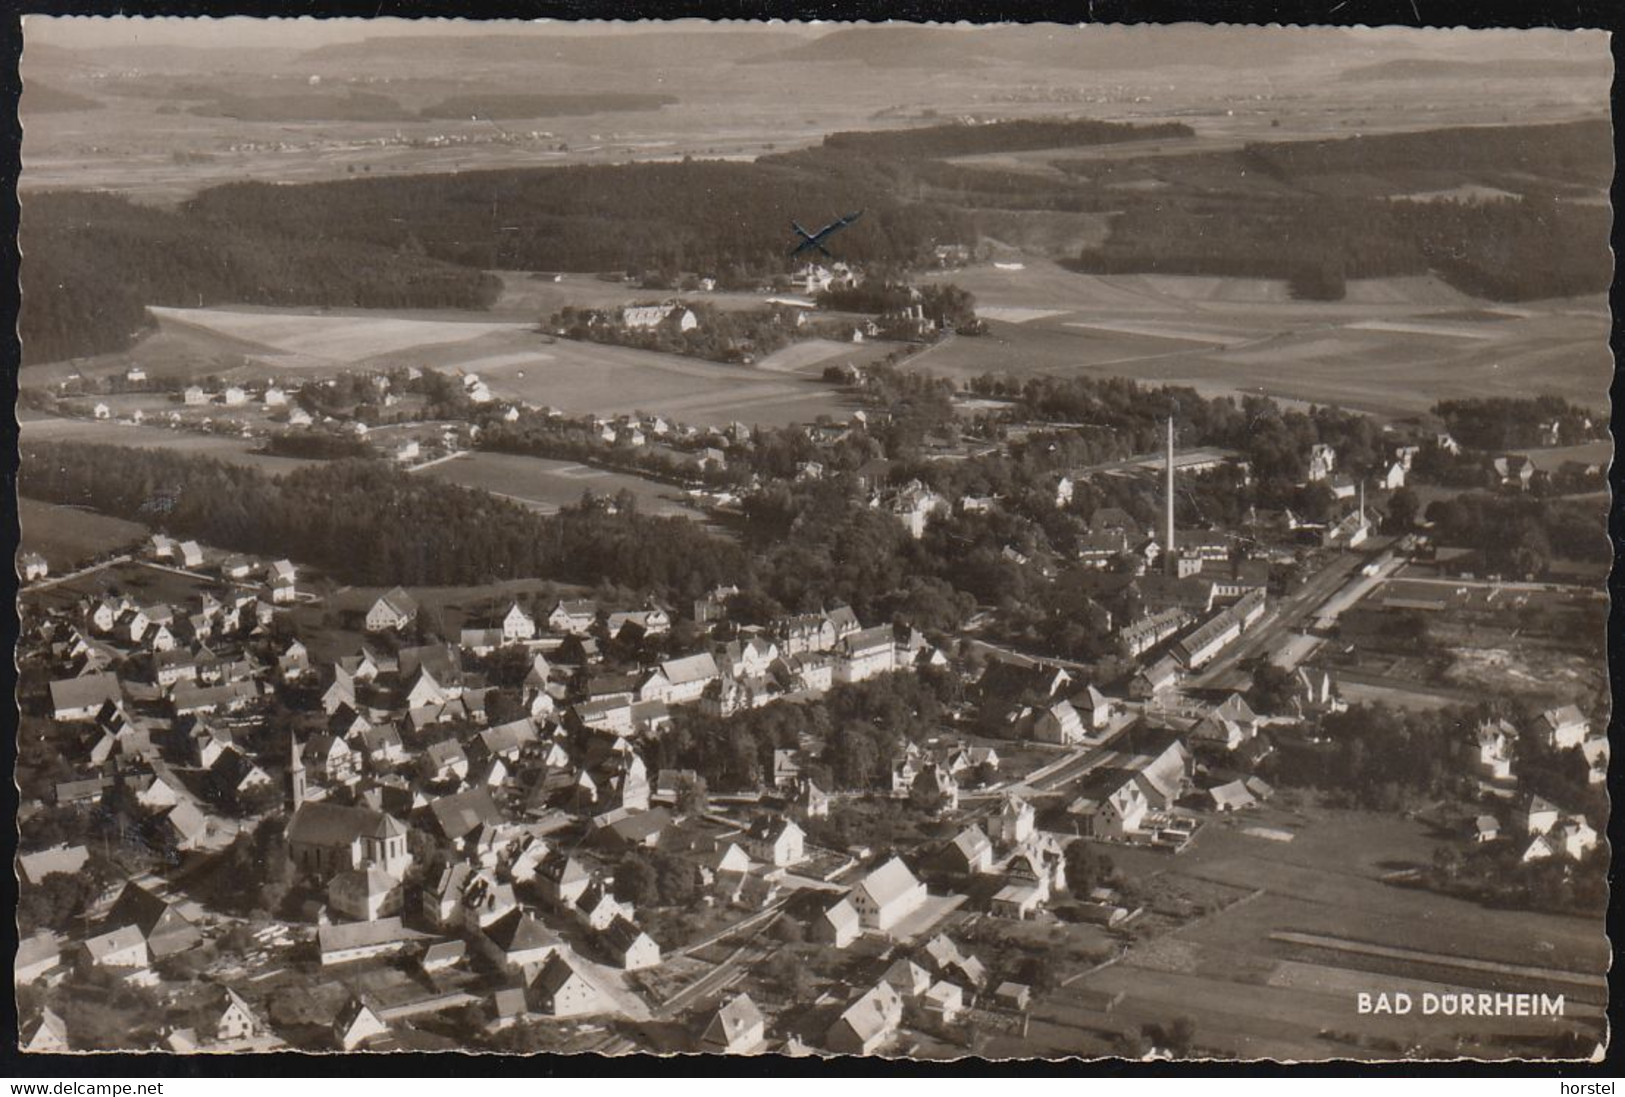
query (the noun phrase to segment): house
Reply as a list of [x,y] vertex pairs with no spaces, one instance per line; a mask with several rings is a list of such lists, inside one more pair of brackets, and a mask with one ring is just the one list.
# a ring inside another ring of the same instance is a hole
[[719,678],[720,674],[714,657],[708,652],[664,661],[639,687],[639,699],[643,701],[660,701],[670,705],[689,703],[699,700],[709,683]]
[[89,860],[89,849],[83,845],[73,846],[59,845],[40,852],[20,855],[17,859],[21,878],[30,885],[38,886],[46,876],[58,874],[65,875],[76,875]]
[[615,899],[609,888],[595,880],[584,889],[574,904],[573,912],[581,923],[593,930],[603,933],[616,919],[628,917],[632,912],[631,906]]
[[591,876],[583,864],[562,850],[554,850],[545,857],[537,869],[536,882],[539,891],[545,900],[559,908],[573,908],[592,882]]
[[1028,920],[1034,916],[1045,898],[1044,894],[1038,888],[1025,884],[1014,883],[1003,886],[990,900],[990,912],[996,917],[1018,920]]
[[59,721],[77,721],[94,719],[105,704],[121,705],[123,701],[123,694],[118,677],[111,673],[101,673],[50,682],[49,690],[55,719]]
[[14,959],[14,980],[17,985],[30,985],[61,964],[61,944],[56,936],[49,931],[41,931],[20,941]]
[[734,996],[715,1010],[702,1030],[698,1043],[698,1051],[710,1054],[752,1054],[762,1050],[765,1043],[765,1020],[760,1010],[746,992]]
[[825,1041],[830,1050],[849,1054],[868,1055],[875,1053],[894,1037],[902,1021],[903,1007],[902,999],[888,983],[881,982],[854,1001],[840,1016],[827,1033]]
[[929,1017],[934,1018],[943,1023],[953,1023],[965,1009],[963,990],[959,986],[940,979],[930,987],[921,998],[921,1009]]
[[1546,834],[1555,828],[1561,815],[1556,807],[1539,795],[1529,795],[1520,806],[1515,816],[1515,824],[1528,835],[1533,836]]
[[532,1000],[537,1011],[558,1018],[575,1017],[607,1012],[614,1008],[613,1002],[578,970],[563,954],[555,952],[547,961],[531,985]]
[[19,559],[19,569],[24,582],[31,582],[46,578],[49,573],[49,564],[44,556],[36,552],[24,552]]
[[221,1043],[252,1038],[263,1031],[263,1026],[259,1018],[245,1000],[229,987],[222,987],[222,999],[216,1005],[220,1011],[215,1022],[215,1039]]
[[130,883],[125,886],[104,919],[104,925],[135,928],[145,942],[147,953],[155,960],[191,950],[201,942],[201,935],[196,927],[182,912],[178,905],[167,901],[138,884]]
[[813,921],[809,934],[814,941],[841,949],[852,943],[862,933],[862,919],[856,906],[847,898],[842,898],[827,909]]
[[1018,845],[1030,838],[1036,826],[1036,812],[1030,803],[1018,796],[1006,795],[995,818],[995,834],[1000,845],[1006,847]]
[[204,556],[201,546],[195,541],[183,541],[177,547],[182,568],[193,569],[200,568],[204,562]]
[[1494,458],[1492,464],[1492,482],[1498,486],[1523,491],[1529,489],[1536,467],[1525,454],[1506,454]]
[[1563,750],[1579,747],[1589,734],[1589,724],[1576,705],[1569,705],[1544,711],[1535,721],[1534,733],[1552,749]]
[[852,631],[836,641],[833,679],[837,683],[850,685],[896,669],[896,640],[891,626],[878,626],[874,628]]
[[83,955],[91,965],[101,967],[126,968],[146,968],[149,962],[149,954],[146,940],[137,926],[123,925],[116,929],[87,938],[82,943]]
[[335,1017],[333,1031],[335,1041],[343,1051],[352,1051],[371,1041],[388,1034],[388,1027],[375,1011],[361,997],[353,997]]
[[1086,734],[1083,719],[1069,700],[1063,700],[1042,710],[1033,723],[1032,738],[1037,741],[1066,746],[1080,743]]
[[580,636],[586,635],[596,622],[598,612],[596,603],[586,600],[561,600],[554,605],[547,618],[547,625],[550,630]]
[[478,931],[475,936],[476,946],[497,965],[513,971],[546,963],[557,954],[562,944],[559,938],[527,911],[514,909],[498,920]]
[[1475,819],[1474,840],[1480,843],[1490,842],[1500,839],[1500,824],[1494,815],[1485,814],[1479,816]]
[[461,940],[438,941],[428,947],[419,959],[419,965],[425,974],[431,975],[460,966],[465,960],[467,953],[466,941]]
[[935,763],[929,763],[922,767],[910,785],[908,794],[911,804],[918,809],[935,814],[957,810],[959,797],[958,783],[948,769]]
[[993,992],[994,1003],[1002,1008],[1023,1013],[1030,1006],[1031,990],[1028,986],[1011,982],[1003,982]]
[[1492,780],[1509,780],[1512,776],[1512,766],[1518,732],[1510,723],[1503,719],[1482,721],[1477,727],[1478,759],[1480,765]]
[[1115,838],[1138,832],[1150,807],[1145,789],[1132,771],[1114,767],[1099,769],[1090,774],[1079,790],[1079,795],[1065,808],[1079,834],[1086,837]]
[[67,1027],[63,1019],[48,1007],[42,1009],[41,1016],[31,1033],[23,1043],[20,1050],[32,1054],[58,1054],[70,1051]]
[[805,859],[805,834],[794,821],[781,817],[764,815],[758,817],[752,824],[746,836],[746,848],[753,859],[775,867],[784,867],[794,865]]
[[993,845],[979,826],[972,825],[959,833],[939,854],[938,862],[945,871],[962,876],[984,873],[991,870],[993,861]]
[[402,901],[402,885],[400,880],[375,864],[338,873],[328,882],[327,895],[329,908],[348,918],[366,922],[375,921],[382,917],[400,913]]
[[366,629],[370,632],[397,631],[404,628],[416,619],[419,607],[415,599],[399,586],[377,599],[367,612],[365,620]]
[[660,965],[661,959],[660,947],[631,920],[619,915],[604,931],[601,938],[603,946],[617,966],[628,971],[639,970]]
[[905,1000],[917,999],[927,991],[933,981],[930,971],[906,957],[900,957],[895,960],[882,977],[883,981],[888,984]]
[[864,877],[848,896],[864,928],[886,932],[920,908],[928,898],[926,886],[919,881],[900,858],[894,857]]
[[501,623],[501,630],[504,639],[509,642],[520,642],[532,640],[537,632],[536,621],[516,602],[510,606]]
[[317,932],[318,949],[322,966],[333,966],[398,952],[426,935],[403,927],[400,916],[392,916],[371,921],[319,926]]

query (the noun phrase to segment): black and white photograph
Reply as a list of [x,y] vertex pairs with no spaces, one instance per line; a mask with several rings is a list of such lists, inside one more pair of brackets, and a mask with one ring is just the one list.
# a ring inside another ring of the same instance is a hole
[[1299,1063],[1597,1063],[1608,1044],[1610,331],[1613,58],[1604,30],[1290,26],[70,17],[22,17],[16,616],[18,1071],[50,1055],[306,1053],[313,1073],[378,1052],[727,1057],[933,1062]]

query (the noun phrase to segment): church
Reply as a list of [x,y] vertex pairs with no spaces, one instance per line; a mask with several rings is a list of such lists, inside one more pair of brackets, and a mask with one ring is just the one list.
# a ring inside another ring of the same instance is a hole
[[347,871],[377,868],[399,879],[412,862],[405,826],[389,814],[364,807],[305,801],[304,771],[296,742],[293,747],[289,776],[294,810],[285,834],[289,859],[300,873],[324,879]]

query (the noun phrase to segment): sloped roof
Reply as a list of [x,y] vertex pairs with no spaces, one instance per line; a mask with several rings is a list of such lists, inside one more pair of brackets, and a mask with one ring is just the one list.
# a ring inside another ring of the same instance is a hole
[[453,841],[459,840],[480,826],[493,825],[503,822],[504,816],[495,803],[488,787],[484,785],[431,801],[429,807],[439,828],[446,838]]
[[49,689],[54,709],[59,711],[98,707],[105,702],[119,703],[122,699],[122,692],[119,680],[116,675],[110,673],[94,674],[51,682]]
[[901,898],[918,886],[919,882],[900,858],[895,857],[867,875],[858,885],[878,907],[884,907]]
[[730,1047],[743,1036],[764,1023],[764,1018],[760,1010],[747,993],[740,993],[722,1005],[716,1012],[704,1031],[704,1040]]

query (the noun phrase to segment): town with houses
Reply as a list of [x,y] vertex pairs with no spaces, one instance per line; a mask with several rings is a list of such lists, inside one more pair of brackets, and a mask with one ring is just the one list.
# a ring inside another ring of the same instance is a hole
[[[38,1005],[25,1020],[24,1049],[60,1052],[141,1040],[170,1051],[488,1048],[514,1050],[951,1055],[1020,1053],[1035,1026],[1064,1047],[1044,1001],[1093,968],[1057,978],[1050,956],[1105,963],[1207,909],[1154,894],[1122,867],[1140,855],[1176,859],[1273,805],[1276,744],[1309,750],[1350,706],[1332,660],[1339,615],[1383,614],[1384,602],[1456,589],[1419,532],[1380,531],[1366,491],[1392,497],[1421,449],[1452,444],[1445,434],[1394,442],[1373,475],[1355,483],[1330,445],[1315,444],[1306,467],[1339,509],[1319,524],[1290,517],[1240,556],[1233,530],[1175,528],[1181,478],[1250,473],[1237,451],[1178,447],[1170,418],[1162,451],[1058,474],[1047,505],[1066,510],[1095,482],[1128,481],[1161,493],[1161,522],[1142,525],[1118,507],[1095,508],[1069,562],[1004,552],[1016,566],[1088,573],[1095,600],[1134,608],[1102,615],[1121,668],[1109,682],[1087,664],[1026,656],[978,638],[860,617],[840,603],[751,624],[735,620],[739,589],[724,584],[688,604],[529,592],[480,598],[455,628],[400,586],[358,598],[288,559],[263,559],[157,533],[128,551],[60,576],[38,552],[20,556],[25,846],[18,863],[26,903],[16,979]],[[1476,802],[1448,843],[1510,848],[1513,863],[1594,864],[1599,822],[1520,785],[1518,760],[1532,747],[1581,755],[1594,790],[1608,768],[1604,726],[1570,703],[1523,722],[1492,714],[1459,731],[1448,756],[1475,785]],[[937,726],[902,740],[881,790],[843,787],[816,729],[746,746],[765,762],[728,788],[668,759],[673,728],[813,705],[902,678],[932,683]],[[698,430],[659,416],[570,421],[609,456],[656,445],[688,458],[695,507],[736,511],[758,487],[702,482],[752,442],[750,427]],[[307,413],[286,387],[183,389],[170,420],[200,431],[258,408],[255,429],[377,440],[386,430]],[[1173,1010],[1102,988],[1068,998],[1103,1053],[1188,1054],[1191,1025]],[[566,416],[498,400],[469,374],[443,382],[473,411],[383,443],[376,456],[408,467],[454,456],[492,424]],[[998,496],[949,497],[876,459],[838,476],[916,541],[947,515],[998,512]],[[803,429],[813,444],[838,445],[874,426],[875,410]],[[1289,594],[1276,579],[1282,558],[1310,565]],[[413,372],[370,378],[385,394],[423,381]],[[797,483],[838,475],[811,458],[797,464]],[[114,1021],[138,1000],[163,1006]]]
[[[18,401],[16,1001],[23,1060],[71,1077],[71,1054],[313,1053],[422,1052],[823,1059],[1363,1062],[1599,1060],[1608,1038],[1608,475],[1606,39],[1325,28],[523,25],[463,36],[411,24],[198,29],[30,19]],[[1449,1004],[1427,1015],[1360,1008],[1385,988]]]

